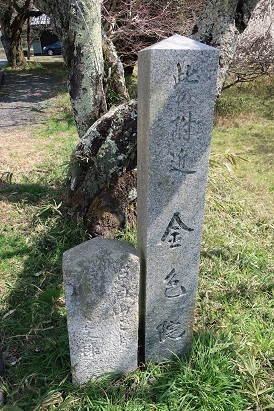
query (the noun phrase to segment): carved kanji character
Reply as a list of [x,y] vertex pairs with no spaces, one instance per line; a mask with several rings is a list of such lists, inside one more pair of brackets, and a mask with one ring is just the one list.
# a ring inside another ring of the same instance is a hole
[[173,216],[168,225],[161,239],[162,242],[166,241],[167,237],[168,239],[168,243],[170,243],[170,248],[178,247],[181,246],[181,230],[191,232],[195,230],[189,227],[181,220],[179,212],[175,212]]
[[186,294],[186,290],[185,287],[182,286],[179,280],[175,278],[176,276],[176,274],[175,269],[172,269],[172,270],[165,279],[165,280],[167,283],[165,291],[165,296],[168,298],[177,298],[182,296]]
[[159,336],[160,342],[164,342],[166,339],[177,340],[181,339],[184,334],[185,334],[185,330],[183,326],[180,322],[171,320],[166,320],[161,324],[156,327],[159,333]]

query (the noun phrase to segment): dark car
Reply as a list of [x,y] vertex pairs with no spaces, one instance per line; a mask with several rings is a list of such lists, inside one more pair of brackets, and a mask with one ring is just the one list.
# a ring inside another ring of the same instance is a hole
[[60,55],[62,52],[61,44],[60,41],[58,41],[53,44],[43,47],[43,54],[46,55],[52,56],[53,55]]

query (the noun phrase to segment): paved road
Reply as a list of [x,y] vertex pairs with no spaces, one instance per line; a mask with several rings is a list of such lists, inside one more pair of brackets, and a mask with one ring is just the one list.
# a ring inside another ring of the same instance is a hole
[[49,99],[57,95],[60,88],[60,82],[56,78],[50,77],[45,75],[41,76],[26,74],[9,73],[7,72],[0,90],[0,133],[4,131],[3,127],[8,127],[40,122],[45,115],[45,111],[49,104]]

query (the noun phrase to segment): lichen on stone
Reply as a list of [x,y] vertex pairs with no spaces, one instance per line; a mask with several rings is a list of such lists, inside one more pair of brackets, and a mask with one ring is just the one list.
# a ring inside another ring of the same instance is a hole
[[137,184],[136,173],[137,157],[137,101],[130,101],[112,109],[93,124],[80,141],[72,154],[68,176],[68,190],[67,205],[83,216],[91,232],[96,234],[107,235],[114,230],[127,223],[127,219],[134,220],[134,216],[136,204],[136,198],[133,194]]

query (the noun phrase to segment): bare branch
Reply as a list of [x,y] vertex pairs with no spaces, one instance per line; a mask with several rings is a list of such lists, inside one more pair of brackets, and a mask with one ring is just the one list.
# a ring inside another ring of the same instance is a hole
[[109,0],[103,0],[102,7],[103,26],[106,34],[114,44],[122,61],[125,66],[133,66],[137,58],[137,54],[139,50],[171,35],[178,33],[185,35],[189,32],[201,9],[204,7],[206,0],[199,0],[194,2],[190,0],[125,0],[121,1]]

